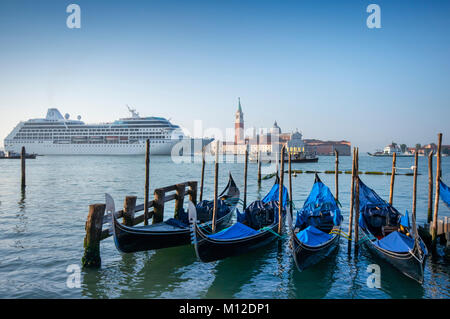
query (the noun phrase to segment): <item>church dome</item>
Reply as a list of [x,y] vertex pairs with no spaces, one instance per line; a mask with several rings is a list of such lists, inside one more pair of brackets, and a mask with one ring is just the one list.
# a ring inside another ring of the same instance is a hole
[[281,128],[278,125],[276,121],[275,120],[273,127],[271,129],[271,133],[274,134],[281,134],[282,132]]

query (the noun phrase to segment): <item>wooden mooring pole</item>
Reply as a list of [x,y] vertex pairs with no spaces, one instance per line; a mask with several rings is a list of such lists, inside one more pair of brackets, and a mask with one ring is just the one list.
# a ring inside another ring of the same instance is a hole
[[337,150],[335,149],[335,185],[335,197],[336,201],[338,201],[339,193],[339,185],[338,181],[339,169],[339,154]]
[[149,214],[148,212],[149,192],[149,175],[150,155],[150,142],[148,138],[146,141],[146,149],[145,170],[145,182],[144,203],[144,225],[148,225]]
[[219,163],[219,149],[220,145],[218,140],[216,144],[215,164],[215,168],[214,187],[214,201],[212,221],[212,233],[215,233],[216,226],[217,206],[218,186]]
[[356,148],[355,167],[355,205],[354,203],[355,215],[354,213],[355,219],[354,221],[355,225],[355,235],[354,239],[355,245],[355,253],[358,249],[359,233],[359,189],[359,148]]
[[130,227],[134,225],[133,220],[134,222],[137,197],[135,196],[126,196],[124,203],[123,212],[123,224]]
[[278,219],[279,217],[278,224],[278,233],[281,234],[282,230],[282,220],[283,200],[283,193],[284,173],[284,155],[285,147],[284,145],[281,149],[280,160],[281,158],[280,168],[281,166],[280,175],[279,194],[279,212]]
[[354,195],[355,175],[355,168],[356,150],[354,146],[353,150],[352,159],[352,168],[351,183],[350,202],[349,222],[349,227],[348,238],[352,238],[353,219],[354,201]]
[[290,210],[290,214],[291,222],[293,219],[293,203],[292,184],[292,178],[291,159],[291,152],[288,152],[288,163],[289,181],[289,196],[290,206],[289,204]]
[[244,193],[243,204],[243,208],[245,211],[247,200],[247,183],[248,165],[248,144],[246,144],[245,154],[245,158],[244,175]]
[[417,182],[418,164],[418,150],[416,150],[414,160],[414,166],[413,189],[413,196],[412,209],[412,213],[414,220],[418,220],[416,218],[416,208]]
[[439,183],[441,171],[441,151],[442,137],[442,133],[438,133],[438,147],[436,157],[437,155],[436,182],[436,188],[434,206],[433,222],[432,229],[432,250],[434,254],[436,251],[437,234],[438,218],[439,199],[440,193],[440,185]]
[[26,187],[26,154],[25,147],[22,147],[21,152],[21,187],[24,188]]
[[261,186],[261,153],[262,152],[258,151],[258,164],[257,162],[258,167],[257,180],[259,189]]
[[84,254],[82,258],[82,267],[101,267],[100,246],[101,234],[102,230],[103,218],[105,212],[106,204],[94,204],[89,206],[89,213],[86,222],[85,226],[86,234],[84,240]]
[[182,208],[183,210],[184,199],[185,195],[186,187],[184,183],[180,184],[176,184],[175,206],[174,218],[179,220],[179,212]]
[[394,151],[393,156],[392,167],[392,171],[390,185],[389,203],[391,206],[393,202],[393,200],[394,187],[396,168],[396,154]]
[[433,218],[433,211],[432,207],[433,199],[433,174],[432,170],[433,156],[433,151],[430,151],[429,155],[428,156],[428,178],[429,176],[428,183],[428,206],[427,219],[427,223],[430,224]]
[[201,178],[200,193],[199,202],[201,202],[203,197],[204,181],[205,163],[205,147],[203,147],[202,150],[202,163]]

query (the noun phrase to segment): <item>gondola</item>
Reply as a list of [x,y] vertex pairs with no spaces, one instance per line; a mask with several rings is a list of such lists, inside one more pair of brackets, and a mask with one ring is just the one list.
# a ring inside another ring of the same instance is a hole
[[400,214],[396,209],[384,200],[358,178],[359,182],[359,197],[360,207],[359,226],[361,233],[366,237],[362,239],[370,251],[384,260],[391,264],[406,276],[415,280],[420,283],[423,283],[425,262],[428,252],[424,243],[418,234],[414,216],[412,219],[412,228],[409,222],[408,212],[404,215]]
[[[237,222],[231,226],[219,232],[212,234],[206,232],[197,224],[197,212],[194,206],[190,203],[189,210],[189,220],[191,225],[192,239],[197,256],[202,262],[209,262],[245,253],[265,245],[269,243],[278,237],[279,209],[279,184],[278,178],[270,191],[262,200],[254,201],[241,214],[237,209]],[[287,199],[287,188],[283,186],[283,196],[282,224],[285,218]]]
[[[145,226],[136,226],[132,227],[126,226],[119,222],[114,213],[112,220],[114,241],[117,249],[122,252],[126,253],[158,249],[190,244],[190,233],[188,221],[188,215],[182,208],[178,213],[178,218],[171,218],[163,222]],[[228,226],[231,220],[234,211],[239,201],[240,193],[230,173],[228,183],[224,190],[218,197],[218,210],[217,225],[218,229]],[[200,227],[206,230],[211,230],[211,221],[213,206],[213,201],[207,201],[205,200],[197,204],[196,208],[200,213]]]
[[315,264],[331,254],[339,246],[340,231],[343,218],[340,211],[338,204],[328,187],[322,182],[316,173],[314,184],[310,193],[301,210],[297,212],[296,223],[291,232],[291,240],[293,255],[297,268],[301,271]]

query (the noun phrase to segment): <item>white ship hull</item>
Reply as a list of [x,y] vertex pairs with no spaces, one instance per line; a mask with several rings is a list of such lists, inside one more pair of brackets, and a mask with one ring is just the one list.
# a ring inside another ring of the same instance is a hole
[[209,144],[213,139],[195,139],[186,137],[180,127],[161,117],[141,117],[134,109],[128,108],[133,117],[127,118],[122,118],[113,122],[96,124],[84,124],[79,116],[77,121],[69,119],[69,113],[64,118],[56,108],[49,108],[45,118],[31,119],[25,122],[20,122],[4,140],[5,152],[20,153],[23,146],[27,154],[48,155],[140,155],[146,153],[146,140],[150,140],[150,155],[170,155],[177,156],[201,153],[203,147]]
[[[58,144],[50,142],[17,142],[4,147],[6,152],[20,153],[23,146],[28,154],[49,155],[141,155],[146,153],[146,143],[144,142],[133,144]],[[171,155],[173,150],[175,155],[189,155],[195,153],[201,153],[202,146],[208,145],[213,140],[209,139],[192,139],[188,138],[181,140],[171,140],[160,143],[150,143],[150,149],[151,155]]]

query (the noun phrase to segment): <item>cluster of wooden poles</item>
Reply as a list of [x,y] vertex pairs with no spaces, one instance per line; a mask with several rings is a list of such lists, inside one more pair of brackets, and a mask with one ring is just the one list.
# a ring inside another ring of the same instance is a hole
[[[432,210],[433,196],[433,171],[432,167],[433,151],[428,156],[428,168],[429,180],[428,203],[428,211],[427,218],[428,224],[432,223],[430,229],[432,240],[432,251],[435,252],[437,237],[437,230],[439,199],[439,180],[441,176],[441,157],[442,133],[438,133],[436,189],[434,200],[434,215]],[[351,241],[353,237],[353,223],[354,225],[354,236],[355,250],[359,242],[359,213],[360,209],[359,194],[359,148],[354,147],[352,157],[352,170],[350,200],[349,225],[348,237]],[[414,156],[412,210],[412,227],[416,229],[416,216],[418,161],[418,151]],[[218,189],[218,181],[219,163],[218,159],[219,149],[219,142],[217,141],[215,160],[214,201],[214,205],[212,227],[214,233],[215,230]],[[393,155],[389,197],[389,205],[393,204],[396,169],[396,154]],[[292,219],[293,213],[291,154],[288,152],[288,163],[290,214]],[[280,165],[280,183],[279,202],[282,202],[282,192],[284,181],[284,166],[285,146],[281,148]],[[335,200],[339,201],[339,153],[335,149]],[[245,153],[244,178],[244,184],[243,207],[246,208],[247,200],[247,188],[248,154],[248,144]],[[202,156],[202,164],[200,194],[200,201],[202,200],[204,183],[205,157],[205,152],[203,149]],[[260,188],[261,182],[261,165],[258,152],[258,185]],[[279,219],[281,221],[282,205],[279,205]],[[279,223],[278,233],[282,232],[282,225]],[[277,175],[278,173],[278,162],[277,164]]]
[[[430,226],[432,250],[434,254],[436,251],[438,220],[439,196],[440,191],[439,186],[439,180],[441,176],[441,157],[442,133],[438,133],[438,145],[436,157],[437,157],[436,190],[434,200],[434,215],[432,210],[433,200],[433,170],[432,166],[433,158],[433,152],[430,152],[428,156],[428,173],[429,177],[428,190],[428,203],[427,222],[432,225]],[[352,170],[351,189],[350,208],[349,223],[349,230],[348,237],[352,239],[352,231],[353,217],[354,215],[355,243],[355,248],[359,240],[359,226],[358,222],[359,218],[359,173],[359,149],[354,147],[353,152]],[[418,152],[415,151],[413,177],[412,217],[413,228],[416,228],[416,210],[417,186],[418,164]],[[389,197],[389,205],[393,205],[394,190],[394,186],[396,171],[396,154],[394,153],[393,155]],[[338,186],[336,173],[336,200]],[[337,172],[338,159],[336,154],[336,170]]]

